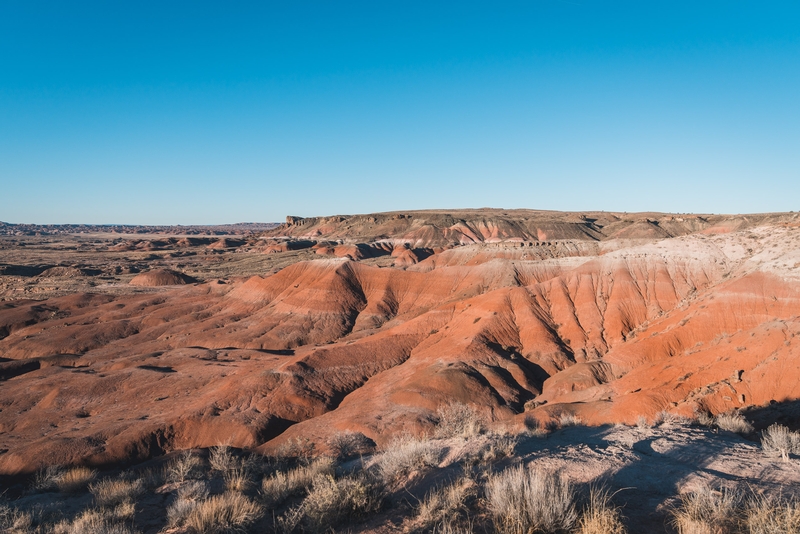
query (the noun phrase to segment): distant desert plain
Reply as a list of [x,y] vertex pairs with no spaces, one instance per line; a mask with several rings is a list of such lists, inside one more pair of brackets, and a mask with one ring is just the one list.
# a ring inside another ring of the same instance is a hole
[[[175,227],[0,224],[0,485],[4,491],[0,522],[8,532],[408,532],[528,534],[540,532],[799,532],[800,522],[800,288],[800,215],[793,213],[723,215],[474,209],[417,211],[286,219],[286,223]],[[538,511],[521,501],[511,514],[501,498],[538,482],[553,510]],[[785,517],[785,530],[756,530],[757,513]],[[592,520],[612,526],[592,531]]]

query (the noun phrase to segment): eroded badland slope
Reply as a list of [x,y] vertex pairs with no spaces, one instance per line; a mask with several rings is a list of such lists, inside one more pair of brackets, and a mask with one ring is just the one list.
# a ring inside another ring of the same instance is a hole
[[[572,413],[588,424],[627,423],[665,411],[689,416],[699,411],[718,413],[800,398],[800,222],[794,214],[728,217],[484,210],[297,219],[270,231],[219,244],[158,237],[156,246],[125,240],[82,257],[84,271],[93,256],[127,262],[133,249],[166,252],[132,257],[139,267],[115,280],[44,300],[12,298],[0,303],[0,474],[30,473],[53,464],[113,465],[138,461],[179,449],[227,444],[268,451],[297,436],[323,445],[338,431],[359,431],[382,446],[400,433],[430,430],[438,406],[455,401],[474,405],[490,420],[513,426],[554,420]],[[213,262],[242,268],[219,278]],[[7,244],[4,253],[19,258],[20,249]],[[54,276],[82,277],[79,271],[58,271]],[[36,275],[15,283],[32,289]],[[136,272],[162,268],[148,277]]]

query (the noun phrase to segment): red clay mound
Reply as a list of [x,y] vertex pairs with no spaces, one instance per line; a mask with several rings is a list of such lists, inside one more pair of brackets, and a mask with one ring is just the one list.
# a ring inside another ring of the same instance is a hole
[[197,282],[197,280],[189,276],[179,272],[166,269],[158,269],[142,273],[134,277],[130,282],[131,285],[149,287],[177,285],[183,285]]

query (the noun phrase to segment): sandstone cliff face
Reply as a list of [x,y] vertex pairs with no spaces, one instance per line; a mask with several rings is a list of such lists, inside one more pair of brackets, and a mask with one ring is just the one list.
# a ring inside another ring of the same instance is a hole
[[[383,444],[398,432],[425,430],[439,404],[456,400],[477,405],[494,419],[520,424],[523,417],[546,421],[568,411],[589,423],[628,422],[666,410],[687,415],[698,409],[716,412],[800,397],[800,346],[800,228],[784,223],[721,230],[718,221],[700,218],[656,224],[670,235],[698,232],[684,237],[643,239],[633,225],[588,223],[581,232],[590,238],[542,245],[512,241],[461,246],[403,263],[403,269],[367,265],[347,256],[295,263],[271,275],[230,284],[203,283],[135,295],[74,295],[42,301],[11,301],[0,306],[0,446],[0,473],[28,472],[53,463],[113,463],[139,460],[174,449],[230,442],[234,446],[270,448],[298,435],[320,441],[341,430],[356,430]],[[396,225],[414,244],[381,248],[388,259],[407,258],[413,246],[430,245],[408,219],[388,215],[363,224]],[[493,226],[470,221],[458,236],[511,236],[513,223]],[[281,230],[341,225],[345,220],[292,221]],[[618,230],[598,242],[592,234],[616,225]],[[538,224],[535,231],[556,232]]]

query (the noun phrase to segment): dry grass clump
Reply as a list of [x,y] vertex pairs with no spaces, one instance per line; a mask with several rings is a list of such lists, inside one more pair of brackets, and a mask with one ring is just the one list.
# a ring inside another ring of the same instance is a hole
[[365,454],[371,453],[375,447],[375,443],[369,438],[362,433],[349,431],[336,434],[329,439],[328,444],[331,456],[341,461],[349,459]]
[[128,480],[122,479],[104,479],[95,483],[89,484],[89,491],[94,495],[95,501],[99,506],[114,506],[126,502],[132,501],[145,491],[143,479]]
[[720,490],[713,490],[709,488],[703,488],[697,491],[684,493],[680,496],[681,504],[672,512],[673,524],[680,534],[722,534],[736,531],[739,515],[738,508],[741,502],[741,495],[737,492],[724,489]]
[[753,432],[754,428],[739,412],[729,412],[728,413],[720,414],[715,417],[714,423],[719,429],[732,432],[739,434],[749,434]]
[[87,487],[90,482],[96,477],[96,471],[85,467],[75,467],[63,472],[55,481],[56,486],[60,492],[67,493],[75,493]]
[[463,437],[471,437],[481,434],[485,429],[485,424],[483,419],[477,411],[471,406],[457,402],[453,402],[442,406],[437,411],[437,424],[435,429],[434,436],[438,438]]
[[376,464],[378,471],[386,482],[396,481],[399,477],[421,469],[438,465],[442,455],[442,446],[425,438],[421,439],[406,435],[394,439],[377,459]]
[[800,454],[800,432],[793,432],[786,427],[777,423],[772,425],[763,431],[761,440],[762,446],[762,450],[769,456],[781,456],[784,461],[789,461],[789,454]]
[[171,482],[183,482],[190,478],[195,477],[200,466],[200,459],[190,451],[187,450],[172,460],[167,467],[166,478]]
[[52,529],[52,534],[134,534],[137,532],[123,522],[118,521],[121,519],[112,510],[106,509],[90,509],[83,512],[72,521],[62,521],[56,524]]
[[775,496],[755,496],[749,500],[746,508],[744,521],[747,534],[792,534],[800,532],[800,502],[795,498],[786,500]]
[[482,448],[479,454],[479,460],[485,464],[489,464],[505,458],[509,458],[514,455],[518,441],[518,436],[507,435],[490,435],[490,438],[485,447]]
[[178,489],[176,499],[167,509],[167,519],[169,526],[174,527],[181,525],[198,504],[208,498],[208,489],[206,483],[199,481],[191,481]]
[[702,426],[709,427],[713,426],[715,421],[714,416],[709,413],[708,411],[702,410],[695,413],[695,419],[698,424]]
[[581,418],[573,414],[564,412],[560,415],[558,421],[558,427],[563,428],[574,426],[581,426],[582,422]]
[[307,533],[320,533],[328,531],[346,520],[351,520],[378,510],[382,503],[383,497],[381,489],[363,477],[347,477],[337,480],[331,475],[321,475],[316,477],[308,494],[301,504],[284,515],[278,522],[283,532],[291,532],[300,529]]
[[60,466],[50,466],[36,474],[33,484],[33,489],[40,491],[48,491],[57,490],[63,493],[75,493],[85,488],[96,477],[96,471],[85,467],[75,467],[70,469],[66,469]]
[[261,494],[268,505],[275,506],[282,504],[289,497],[298,495],[306,491],[312,484],[314,479],[321,475],[328,475],[333,473],[333,461],[329,458],[321,457],[307,465],[302,465],[287,472],[278,472],[262,480]]
[[486,499],[498,534],[556,533],[570,530],[575,525],[577,517],[574,492],[568,481],[556,472],[550,472],[519,466],[504,471],[490,477],[486,485]]
[[627,531],[623,523],[619,508],[615,507],[611,501],[611,496],[606,489],[592,487],[590,490],[589,499],[581,515],[576,532],[576,534],[626,534]]
[[[422,530],[427,531],[445,528],[454,529],[459,520],[466,516],[466,501],[476,495],[476,483],[470,478],[465,476],[451,484],[432,490],[418,506],[416,521]],[[448,527],[442,527],[445,523]]]
[[289,439],[280,446],[276,453],[276,457],[284,459],[310,459],[314,457],[315,449],[315,444],[307,438],[298,438]]
[[32,529],[33,523],[33,518],[31,514],[6,505],[0,504],[0,532],[11,534],[23,534],[27,533]]
[[240,462],[234,456],[232,453],[231,447],[227,445],[219,445],[209,449],[209,463],[212,470],[224,473],[225,472],[237,468]]
[[221,495],[216,495],[198,502],[185,517],[184,525],[199,534],[214,534],[245,531],[248,527],[263,515],[263,509],[259,504],[240,493],[228,492]]

